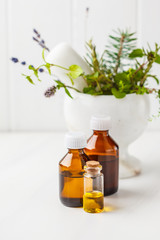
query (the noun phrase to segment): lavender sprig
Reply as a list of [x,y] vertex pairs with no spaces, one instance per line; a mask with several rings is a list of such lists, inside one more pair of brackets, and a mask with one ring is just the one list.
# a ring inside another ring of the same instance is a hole
[[56,86],[53,85],[53,86],[47,89],[44,94],[46,98],[47,96],[48,98],[55,95],[56,91]]
[[[34,84],[34,82],[32,78],[33,74],[37,79],[38,81],[42,81],[39,78],[39,73],[46,72],[45,70],[47,70],[48,74],[55,77],[56,76],[52,74],[51,69],[53,67],[57,67],[67,71],[66,75],[70,78],[72,85],[74,84],[73,80],[77,78],[82,75],[83,75],[83,71],[81,67],[77,65],[72,65],[67,68],[56,64],[51,64],[47,62],[46,62],[44,54],[45,48],[43,48],[42,54],[42,58],[44,62],[44,63],[37,67],[32,66],[34,65],[29,65],[24,61],[20,62],[18,59],[19,58],[12,57],[11,60],[15,63],[20,63],[23,65],[28,65],[28,68],[28,69],[32,71],[32,73],[31,75],[21,74],[32,84]],[[70,95],[69,89],[72,89],[78,92],[80,92],[80,91],[72,86],[65,85],[61,80],[57,80],[53,79],[57,84],[56,86],[53,86],[48,89],[45,93],[45,96],[48,97],[53,96],[56,92],[56,90],[58,90],[61,88],[63,88],[66,94],[71,98],[72,98],[71,93]],[[36,36],[40,38],[39,34],[35,29],[34,32],[38,35]]]
[[[19,61],[19,59],[15,57],[13,57],[12,56],[11,61],[15,63],[20,63],[21,65],[28,66],[29,67],[30,65],[33,69],[35,67],[31,64],[27,64],[27,62],[23,60],[24,61]],[[46,71],[42,68],[40,68],[38,69],[40,73],[44,72]]]
[[32,37],[33,40],[39,44],[42,48],[47,50],[49,52],[50,51],[48,47],[45,45],[45,41],[41,38],[41,36],[37,30],[35,29],[33,29],[33,31],[35,35],[35,37]]
[[12,57],[11,60],[12,61],[15,63],[19,62],[18,58]]

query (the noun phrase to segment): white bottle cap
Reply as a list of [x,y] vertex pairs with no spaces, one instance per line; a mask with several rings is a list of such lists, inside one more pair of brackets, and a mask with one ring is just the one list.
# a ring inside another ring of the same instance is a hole
[[100,116],[92,116],[91,119],[90,126],[92,130],[100,130],[98,131],[109,130],[111,127],[111,117],[102,115],[98,115]]
[[70,149],[82,149],[86,147],[87,145],[87,141],[84,133],[80,132],[70,132],[66,134],[65,137],[66,147]]

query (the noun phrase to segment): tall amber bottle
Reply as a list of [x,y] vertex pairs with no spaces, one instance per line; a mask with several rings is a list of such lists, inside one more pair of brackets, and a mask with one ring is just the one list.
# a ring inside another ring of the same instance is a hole
[[83,133],[78,133],[74,132],[76,133],[70,133],[66,134],[66,145],[68,149],[68,152],[59,163],[59,168],[60,190],[60,199],[62,203],[66,206],[71,207],[79,207],[83,206],[84,181],[83,177],[84,171],[85,162],[88,161],[88,158],[84,152],[84,147],[86,147],[87,143],[86,139]]
[[99,162],[102,166],[102,172],[104,175],[104,196],[107,196],[117,192],[118,188],[118,183],[119,161],[119,150],[118,146],[114,140],[113,140],[109,134],[109,130],[111,125],[111,121],[109,117],[101,117],[95,116],[91,118],[91,129],[93,130],[93,134],[88,140],[87,147],[85,148],[85,152],[91,160],[94,160]]

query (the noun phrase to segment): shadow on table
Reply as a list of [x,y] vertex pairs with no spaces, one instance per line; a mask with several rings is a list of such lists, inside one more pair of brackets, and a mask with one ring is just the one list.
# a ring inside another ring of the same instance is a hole
[[[127,179],[122,179],[121,182],[122,187],[120,187],[118,192],[117,193],[110,196],[105,197],[104,200],[105,205],[104,209],[104,213],[115,212],[120,211],[128,208],[131,213],[136,205],[136,208],[140,208],[144,201],[150,203],[157,196],[159,192],[160,178],[160,162],[158,158],[157,161],[147,163],[143,163],[142,168],[142,173],[139,175],[133,178]],[[123,186],[123,182],[124,180],[124,184]]]
[[136,193],[133,189],[133,191],[130,190],[120,189],[117,193],[110,196],[105,197],[104,200],[104,213],[115,212],[123,209],[127,207],[126,201],[127,202],[131,202],[131,200],[135,201],[134,200],[139,193],[138,190]]

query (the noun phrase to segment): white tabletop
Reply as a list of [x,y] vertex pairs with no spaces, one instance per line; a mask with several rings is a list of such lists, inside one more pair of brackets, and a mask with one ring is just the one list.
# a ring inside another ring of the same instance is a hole
[[71,240],[98,239],[115,240],[119,239],[130,240],[152,240],[160,240],[160,132],[147,132],[130,146],[130,152],[142,160],[143,168],[143,173],[138,177],[122,180],[120,180],[118,193],[109,197],[105,197],[106,212],[99,214],[89,214],[84,212],[82,208],[69,208],[65,207],[60,203],[58,193],[58,163],[65,153],[63,142],[64,133],[0,133],[0,240],[49,240],[58,239]]

